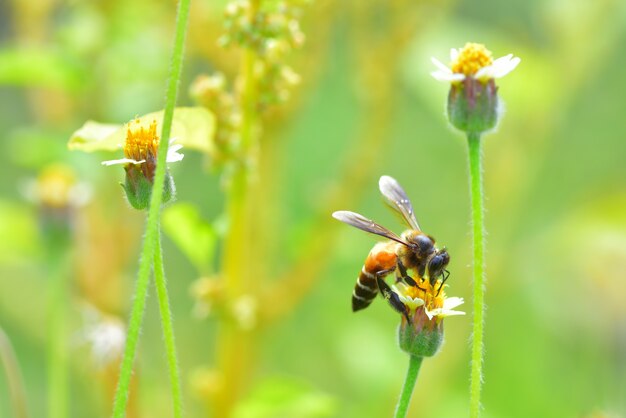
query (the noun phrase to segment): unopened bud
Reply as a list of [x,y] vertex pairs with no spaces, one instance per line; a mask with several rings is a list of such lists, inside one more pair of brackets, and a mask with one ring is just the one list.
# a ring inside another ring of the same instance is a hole
[[[128,201],[131,206],[139,211],[148,208],[150,202],[153,183],[153,179],[148,179],[140,166],[133,164],[128,164],[124,167],[126,173],[125,182],[122,186],[125,192]],[[163,193],[163,204],[171,201],[175,196],[175,186],[173,178],[167,170],[164,177]]]
[[484,82],[470,77],[468,77],[460,83],[452,83],[448,98],[448,116],[451,123],[454,127],[464,132],[471,133],[482,133],[494,129],[498,123],[499,113],[499,102],[497,92],[497,88],[493,79]]
[[435,355],[439,350],[443,342],[443,321],[435,319],[429,320],[423,307],[417,309],[410,322],[403,317],[398,329],[398,339],[400,348],[404,351],[414,356],[423,357],[430,357]]

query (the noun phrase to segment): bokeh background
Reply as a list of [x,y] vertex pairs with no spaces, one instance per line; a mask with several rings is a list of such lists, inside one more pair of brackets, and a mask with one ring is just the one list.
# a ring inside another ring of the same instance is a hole
[[[379,300],[360,314],[350,313],[350,296],[358,270],[376,239],[332,220],[329,213],[343,208],[360,212],[399,232],[403,225],[384,207],[376,186],[382,173],[398,178],[411,196],[422,227],[451,252],[449,294],[471,300],[471,250],[465,141],[446,122],[444,111],[447,86],[430,78],[432,55],[446,62],[449,49],[471,41],[485,43],[497,57],[511,52],[523,59],[519,68],[498,83],[507,109],[497,131],[484,139],[487,244],[486,343],[484,417],[618,417],[626,415],[626,82],[626,3],[620,0],[466,1],[317,0],[306,5],[300,22],[307,41],[288,61],[302,79],[289,100],[264,117],[259,178],[260,202],[254,239],[262,260],[255,267],[279,298],[296,295],[277,320],[255,332],[252,360],[235,417],[389,417],[401,387],[408,359],[396,346],[397,315]],[[2,0],[0,12],[0,324],[16,352],[31,417],[46,417],[49,305],[59,276],[70,277],[66,324],[72,417],[108,417],[118,365],[106,344],[117,332],[103,333],[96,354],[89,346],[98,324],[122,331],[129,309],[143,228],[143,217],[123,200],[121,168],[102,167],[99,161],[120,156],[68,152],[66,141],[88,119],[118,124],[163,107],[176,4],[171,1]],[[221,176],[205,156],[189,150],[183,162],[172,168],[178,188],[178,202],[165,210],[171,212],[164,240],[165,266],[168,275],[187,417],[211,416],[210,397],[219,381],[219,371],[214,369],[218,321],[197,288],[215,274],[215,260],[198,269],[176,239],[177,220],[192,218],[219,231],[224,204]],[[446,342],[439,355],[424,362],[412,403],[411,417],[460,417],[468,413],[470,315],[446,319]],[[226,1],[194,0],[179,104],[192,105],[188,87],[199,74],[220,71],[232,80],[240,61],[236,50],[218,47]],[[151,288],[140,346],[129,417],[167,417],[170,409],[167,372],[156,301]],[[37,204],[45,190],[32,186],[52,164],[62,164],[80,182],[81,203],[69,213],[73,229],[64,254],[49,227],[50,215]],[[14,417],[5,374],[0,377],[0,417]],[[219,260],[220,242],[207,246]]]

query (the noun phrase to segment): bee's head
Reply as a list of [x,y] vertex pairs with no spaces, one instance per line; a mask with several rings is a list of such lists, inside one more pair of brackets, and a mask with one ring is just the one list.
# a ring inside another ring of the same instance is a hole
[[427,266],[428,270],[428,275],[432,285],[437,279],[437,278],[443,274],[450,260],[450,256],[445,248],[436,251],[429,261]]

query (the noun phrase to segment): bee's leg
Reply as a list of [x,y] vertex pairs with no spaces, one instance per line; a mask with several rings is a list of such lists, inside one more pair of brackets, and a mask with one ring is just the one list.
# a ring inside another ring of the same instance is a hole
[[385,298],[394,310],[400,313],[410,322],[409,317],[409,311],[405,304],[401,301],[398,295],[381,277],[377,275],[377,281],[379,289],[384,298]]
[[418,287],[421,290],[425,291],[425,289],[421,288],[413,278],[409,276],[406,268],[400,259],[399,257],[397,261],[397,266],[400,277],[407,285],[412,286]]
[[436,296],[438,296],[443,287],[444,284],[448,278],[450,274],[451,273],[447,270],[444,270],[443,275],[443,279],[439,288],[437,292]]

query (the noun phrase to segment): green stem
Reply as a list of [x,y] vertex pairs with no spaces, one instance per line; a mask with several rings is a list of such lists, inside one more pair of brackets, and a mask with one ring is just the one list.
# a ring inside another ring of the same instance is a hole
[[12,399],[14,413],[16,418],[28,418],[25,390],[18,362],[8,337],[2,328],[0,328],[0,362],[4,367],[8,385],[11,401]]
[[484,221],[481,154],[479,134],[468,133],[471,202],[472,212],[473,244],[473,327],[471,357],[470,411],[470,418],[477,418],[480,414],[480,400],[482,381],[483,353],[484,282]]
[[48,361],[49,373],[48,378],[49,402],[48,407],[50,418],[63,418],[67,416],[67,398],[68,394],[67,387],[67,359],[66,355],[67,349],[66,345],[65,304],[66,299],[64,277],[52,277],[52,297],[50,312],[49,339],[49,352]]
[[[124,417],[128,400],[130,380],[137,344],[145,307],[151,264],[156,249],[159,232],[159,221],[166,170],[166,159],[173,118],[182,66],[183,51],[190,8],[190,0],[180,0],[177,14],[176,31],[169,78],[167,88],[166,99],[161,136],[157,158],[157,163],[146,225],[146,231],[144,239],[133,304],[129,323],[127,339],[122,361],[119,379],[113,407],[113,416],[117,418]],[[178,382],[171,381],[173,393],[173,386]]]
[[156,247],[154,255],[154,271],[156,288],[161,318],[163,332],[166,348],[174,410],[174,418],[180,418],[182,415],[182,407],[180,383],[173,327],[164,271],[161,248],[160,234],[157,234]]
[[[51,252],[49,266],[52,273],[50,278],[50,294],[48,340],[49,347],[48,352],[48,417],[53,418],[65,418],[69,416],[68,403],[68,361],[67,354],[68,350],[67,341],[68,336],[66,323],[67,319],[67,307],[69,302],[68,291],[68,266],[69,262],[68,255],[59,250]],[[64,241],[60,241],[59,246],[64,248]]]
[[396,409],[394,417],[397,418],[402,418],[406,417],[417,378],[422,363],[423,357],[415,356],[411,355],[410,357],[408,370],[399,400]]
[[[241,66],[242,90],[240,94],[240,105],[242,109],[240,161],[236,161],[227,197],[228,233],[225,240],[225,246],[221,266],[226,286],[230,295],[236,297],[245,292],[254,293],[254,274],[251,266],[255,265],[254,258],[250,243],[251,219],[251,207],[250,178],[257,168],[259,145],[257,108],[258,102],[258,81],[255,72],[255,65],[258,59],[257,54],[251,47],[244,50]],[[218,366],[222,376],[222,388],[214,403],[214,415],[226,418],[231,416],[233,408],[241,394],[253,364],[252,357],[256,346],[252,332],[240,328],[236,321],[223,321],[217,341]],[[257,16],[261,0],[251,0],[248,12],[251,20]]]

